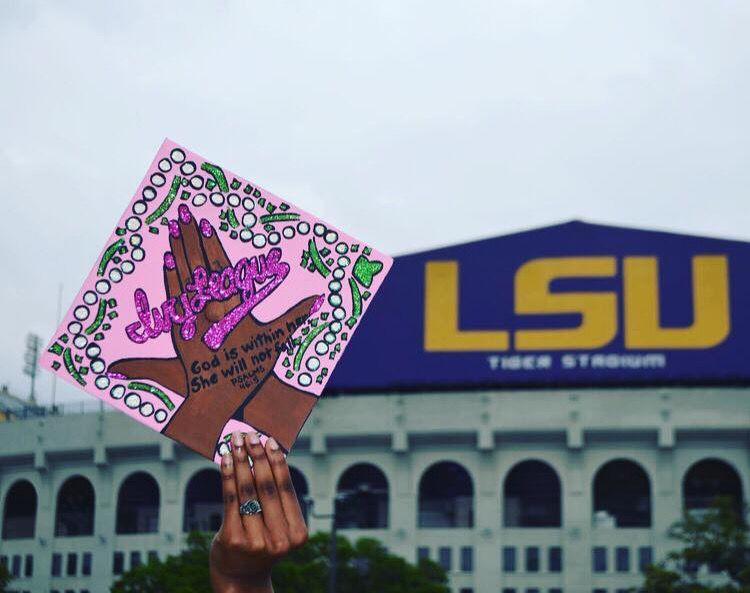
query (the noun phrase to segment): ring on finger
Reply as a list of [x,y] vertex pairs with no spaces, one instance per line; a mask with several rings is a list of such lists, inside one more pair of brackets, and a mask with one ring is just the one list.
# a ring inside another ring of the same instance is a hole
[[262,508],[258,500],[253,499],[249,499],[239,505],[239,514],[243,516],[250,516],[262,513]]

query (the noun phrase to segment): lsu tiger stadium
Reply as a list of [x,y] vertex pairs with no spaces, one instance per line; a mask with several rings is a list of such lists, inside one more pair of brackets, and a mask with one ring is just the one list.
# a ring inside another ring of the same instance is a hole
[[[389,550],[412,561],[427,557],[445,567],[454,593],[621,593],[642,583],[642,570],[675,547],[667,530],[685,511],[700,512],[722,495],[743,503],[750,485],[750,243],[573,222],[398,257],[392,271],[289,457],[299,498],[312,505],[308,520],[311,531],[330,531],[331,520],[312,516],[335,514],[339,532],[352,539],[364,536],[380,539]],[[221,522],[220,481],[216,466],[96,401],[52,409],[29,404],[5,390],[0,396],[0,504],[2,508],[0,559],[15,577],[13,590],[37,593],[105,593],[118,575],[155,557],[179,553],[189,530],[215,530]]]

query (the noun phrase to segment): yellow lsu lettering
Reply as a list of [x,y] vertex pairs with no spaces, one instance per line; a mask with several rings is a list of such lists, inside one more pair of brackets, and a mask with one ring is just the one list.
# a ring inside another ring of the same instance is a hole
[[[581,322],[577,327],[560,329],[528,329],[514,331],[514,348],[519,351],[592,349],[602,348],[614,340],[618,332],[618,294],[612,291],[566,292],[552,293],[549,288],[552,281],[565,278],[591,278],[614,277],[618,274],[616,257],[592,256],[581,257],[539,258],[525,263],[516,272],[514,286],[515,314],[523,315],[581,314]],[[656,257],[627,256],[623,258],[623,288],[624,340],[626,349],[706,349],[722,343],[730,333],[728,264],[726,256],[699,255],[692,258],[692,282],[693,322],[687,327],[667,328],[661,327],[658,280],[658,262]],[[425,319],[424,346],[426,351],[438,352],[477,351],[506,351],[510,349],[510,332],[502,329],[465,331],[459,328],[459,267],[457,261],[432,261],[425,265]]]

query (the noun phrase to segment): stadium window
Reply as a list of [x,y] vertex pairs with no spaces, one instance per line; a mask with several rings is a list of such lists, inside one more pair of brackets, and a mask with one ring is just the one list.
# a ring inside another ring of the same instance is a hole
[[21,555],[13,555],[12,560],[11,574],[15,579],[21,576],[22,559]]
[[638,548],[639,561],[639,572],[645,572],[649,566],[653,564],[653,552],[652,547],[648,546],[643,546]]
[[87,589],[84,589],[80,590],[80,593],[89,593],[89,590]]
[[474,593],[474,592],[473,588],[461,588],[459,591],[459,593]]
[[440,547],[438,551],[438,562],[440,565],[446,572],[450,572],[452,569],[452,548],[448,547]]
[[89,552],[84,552],[82,556],[81,574],[84,576],[90,576],[92,571],[92,554]]
[[548,572],[552,572],[556,573],[562,571],[562,548],[559,546],[551,546],[548,550],[548,559],[547,568]]
[[516,547],[507,546],[503,547],[502,554],[502,566],[503,572],[508,573],[512,573],[516,571]]
[[130,551],[130,568],[131,570],[138,567],[142,565],[141,552],[139,551]]
[[525,572],[538,572],[540,568],[540,553],[539,547],[535,546],[530,546],[525,548]]
[[68,553],[66,561],[66,576],[77,576],[77,562],[78,558],[76,553]]
[[473,513],[473,486],[471,478],[464,467],[454,462],[440,462],[433,465],[425,471],[420,480],[418,506],[418,527],[423,528],[470,528],[474,526]]
[[418,562],[422,560],[429,560],[430,556],[430,547],[421,546],[417,548],[417,558]]
[[531,588],[527,588],[525,591],[525,593],[540,593],[540,592],[539,588],[533,587]]
[[184,507],[183,528],[185,532],[195,531],[214,532],[220,528],[223,511],[221,484],[221,477],[219,471],[212,469],[204,469],[196,473],[190,480],[186,489]]
[[627,547],[615,547],[615,570],[618,572],[630,572],[630,549]]
[[561,487],[559,477],[553,468],[545,462],[534,460],[528,460],[515,465],[508,474],[505,480],[503,489],[504,497],[504,527],[561,527]]
[[62,554],[58,553],[53,553],[52,557],[51,568],[51,576],[56,577],[61,576],[62,570]]
[[70,589],[66,590],[65,589],[65,593],[77,593],[74,590]]
[[502,593],[516,593],[516,589],[514,588],[507,588],[507,587],[502,589]]
[[148,561],[149,563],[154,562],[158,562],[159,558],[158,551],[154,550],[150,550],[152,551],[148,551],[147,555]]
[[738,473],[731,465],[718,459],[705,459],[692,465],[686,473],[683,482],[683,504],[686,511],[698,511],[708,509],[719,498],[728,498],[736,510],[740,513],[743,503],[743,495],[741,481]]
[[596,588],[592,590],[592,593],[608,593],[607,589],[603,588]]
[[8,558],[6,555],[2,555],[1,557],[0,555],[0,566],[1,566],[6,569],[7,569],[8,565]]
[[289,469],[292,482],[305,522],[307,523],[308,519],[308,508],[307,497],[309,494],[309,490],[307,481],[303,473],[295,467],[289,466]]
[[648,476],[641,466],[629,460],[619,459],[604,464],[596,473],[593,486],[594,512],[594,526],[613,526],[619,528],[643,528],[651,526],[651,496],[650,482]]
[[34,556],[30,554],[25,555],[24,570],[24,577],[32,577],[34,568]]
[[460,556],[461,572],[471,572],[474,570],[473,565],[473,547],[469,546],[465,546],[460,548]]
[[84,536],[93,535],[94,529],[95,495],[93,487],[88,479],[82,476],[74,476],[65,481],[58,492],[56,509],[55,530],[55,536],[61,537]]
[[384,473],[375,465],[367,463],[360,463],[350,467],[341,475],[337,487],[336,510],[337,527],[344,529],[386,529],[388,525],[389,487]]
[[119,489],[117,501],[116,528],[116,534],[130,534],[157,533],[158,529],[160,504],[160,494],[159,487],[155,479],[148,473],[140,471],[132,474],[123,481]]
[[113,574],[118,575],[122,574],[124,571],[124,553],[120,551],[115,551],[113,554],[113,566],[112,570]]
[[550,588],[549,590],[548,588],[548,593],[563,593],[563,592],[562,588]]
[[592,568],[593,572],[598,573],[603,573],[607,572],[607,551],[606,547],[597,546],[592,549]]
[[37,494],[33,485],[28,480],[19,480],[12,485],[6,495],[3,513],[2,540],[33,538],[35,534],[35,529],[37,509]]

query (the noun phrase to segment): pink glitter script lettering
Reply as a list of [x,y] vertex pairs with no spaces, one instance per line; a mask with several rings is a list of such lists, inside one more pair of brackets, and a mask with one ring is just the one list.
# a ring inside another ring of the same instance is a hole
[[189,340],[195,336],[197,315],[202,312],[210,301],[224,301],[239,293],[243,301],[226,314],[222,319],[211,324],[202,339],[209,348],[217,350],[229,334],[252,309],[270,295],[286,278],[290,269],[289,265],[281,260],[282,250],[274,247],[266,255],[241,259],[233,266],[228,266],[220,272],[209,272],[202,266],[196,267],[182,295],[164,300],[160,308],[150,308],[146,292],[140,288],[134,290],[134,303],[139,320],[125,327],[128,338],[134,342],[140,344],[170,331],[173,325],[179,326],[182,339]]

